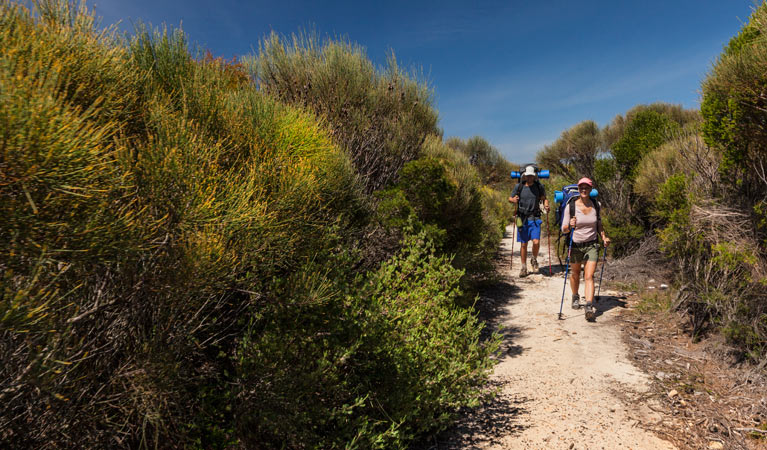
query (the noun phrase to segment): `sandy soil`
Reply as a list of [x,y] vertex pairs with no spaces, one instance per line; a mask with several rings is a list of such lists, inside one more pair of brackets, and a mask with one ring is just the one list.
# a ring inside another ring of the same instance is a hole
[[569,303],[570,288],[568,283],[563,311],[565,320],[558,320],[563,284],[562,268],[554,266],[554,274],[550,277],[545,240],[540,253],[541,273],[519,278],[519,244],[514,245],[514,263],[511,272],[508,265],[511,249],[511,228],[503,242],[503,281],[480,299],[491,311],[488,322],[503,326],[505,339],[491,382],[500,390],[497,398],[487,406],[465,413],[457,426],[432,440],[425,448],[437,449],[460,448],[501,449],[674,449],[673,445],[643,428],[644,424],[655,422],[660,418],[649,406],[633,401],[649,389],[649,378],[631,364],[616,316],[626,305],[619,293],[602,290],[595,322],[586,322],[582,309],[572,310]]

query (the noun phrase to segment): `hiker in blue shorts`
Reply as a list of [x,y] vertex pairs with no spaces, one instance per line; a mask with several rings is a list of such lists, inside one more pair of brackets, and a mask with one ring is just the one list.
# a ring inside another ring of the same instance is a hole
[[530,165],[526,167],[520,181],[514,188],[508,200],[512,203],[517,204],[517,224],[518,228],[517,241],[521,243],[520,254],[522,266],[519,276],[524,277],[528,275],[526,262],[528,242],[532,240],[533,244],[531,260],[531,266],[533,273],[538,272],[539,266],[537,259],[540,246],[541,224],[541,210],[540,205],[541,201],[547,213],[549,210],[549,204],[546,198],[544,187],[537,179],[534,166]]

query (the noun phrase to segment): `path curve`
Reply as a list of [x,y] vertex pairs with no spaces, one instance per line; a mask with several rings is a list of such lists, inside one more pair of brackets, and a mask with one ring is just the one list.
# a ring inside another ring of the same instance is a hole
[[[519,244],[515,245],[513,273],[509,270],[509,257],[511,250],[511,228],[502,242],[503,281],[499,287],[490,291],[481,299],[497,306],[495,322],[504,325],[506,340],[490,381],[501,390],[495,405],[488,405],[466,416],[449,435],[432,443],[431,448],[534,449],[675,449],[672,445],[644,429],[641,425],[662,420],[648,405],[634,400],[649,390],[649,379],[628,360],[628,350],[622,341],[617,316],[625,304],[616,292],[602,291],[596,321],[592,323],[585,321],[583,310],[572,310],[569,304],[570,288],[568,283],[564,308],[564,320],[557,320],[564,281],[562,272],[548,276],[547,249],[543,241],[540,261],[542,270],[546,275],[537,274],[519,279]],[[583,282],[579,291],[583,296]]]

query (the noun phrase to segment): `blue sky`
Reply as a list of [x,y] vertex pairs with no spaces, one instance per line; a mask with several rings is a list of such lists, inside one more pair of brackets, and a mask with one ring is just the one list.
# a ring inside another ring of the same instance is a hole
[[433,90],[444,136],[483,136],[513,162],[530,162],[542,146],[555,140],[564,129],[589,118],[602,126],[634,105],[662,101],[698,108],[700,83],[725,44],[747,19],[754,4],[752,0],[578,1],[401,1],[379,2],[345,1],[251,1],[219,0],[215,2],[196,0],[88,0],[106,25],[122,21],[120,27],[129,31],[137,20],[156,24],[180,25],[192,41],[219,56],[247,55],[258,49],[258,42],[271,31],[286,34],[308,29],[330,36],[343,36],[364,46],[373,62],[383,65],[388,51],[393,50],[402,66],[421,68]]

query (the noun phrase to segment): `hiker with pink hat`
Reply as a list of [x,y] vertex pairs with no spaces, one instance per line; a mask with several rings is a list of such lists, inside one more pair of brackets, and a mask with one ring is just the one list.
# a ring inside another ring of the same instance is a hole
[[590,198],[590,194],[593,188],[593,183],[589,178],[583,177],[578,182],[578,189],[579,197],[573,201],[574,207],[564,208],[564,213],[562,221],[562,232],[566,234],[573,230],[572,241],[571,272],[572,307],[577,310],[580,306],[578,291],[582,264],[583,265],[585,286],[585,304],[587,321],[595,318],[596,311],[593,304],[595,289],[593,277],[596,269],[599,257],[599,243],[598,239],[600,235],[605,247],[609,246],[610,240],[606,235],[603,228],[595,201]]

